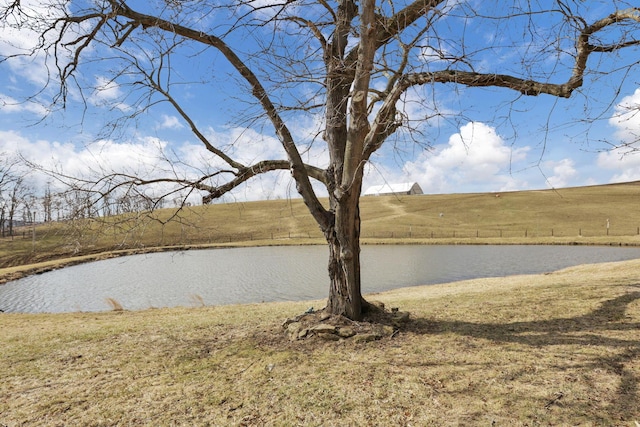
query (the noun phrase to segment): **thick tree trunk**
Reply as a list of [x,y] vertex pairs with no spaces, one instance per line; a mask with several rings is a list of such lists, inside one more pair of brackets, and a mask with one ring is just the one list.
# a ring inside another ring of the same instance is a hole
[[326,233],[330,251],[328,270],[330,279],[330,291],[326,310],[332,314],[345,316],[353,320],[359,320],[362,316],[363,308],[366,304],[361,294],[360,255],[360,224],[359,201],[359,187],[356,195],[345,195],[344,199],[335,202],[335,226]]

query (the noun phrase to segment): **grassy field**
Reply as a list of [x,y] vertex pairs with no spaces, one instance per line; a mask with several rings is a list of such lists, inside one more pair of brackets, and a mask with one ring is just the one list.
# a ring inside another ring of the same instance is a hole
[[635,426],[640,418],[640,261],[574,267],[550,274],[474,280],[450,284],[402,289],[367,297],[412,313],[409,322],[392,336],[361,344],[353,340],[327,341],[317,337],[291,343],[281,327],[284,318],[298,314],[315,302],[261,304],[240,306],[207,307],[59,314],[3,314],[0,338],[0,425],[17,426],[211,425],[216,426],[548,426]]

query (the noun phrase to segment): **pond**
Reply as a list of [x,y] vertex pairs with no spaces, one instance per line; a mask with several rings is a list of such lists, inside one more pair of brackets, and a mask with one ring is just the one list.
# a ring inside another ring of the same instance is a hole
[[[158,307],[207,305],[321,299],[328,295],[328,249],[324,246],[284,246],[198,250],[135,255],[74,266],[18,280],[0,286],[0,308],[6,312],[57,312],[110,310],[107,299],[111,298],[130,310]],[[409,286],[443,283],[465,279],[548,272],[575,265],[640,258],[640,248],[581,246],[491,246],[459,245],[449,246],[401,245],[397,246],[365,246],[362,250],[362,273],[363,293],[376,292]]]

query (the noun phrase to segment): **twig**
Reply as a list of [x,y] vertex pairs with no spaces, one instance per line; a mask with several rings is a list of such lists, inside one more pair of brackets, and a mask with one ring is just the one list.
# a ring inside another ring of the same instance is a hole
[[560,401],[564,396],[563,392],[558,392],[555,397],[548,402],[545,406],[545,409],[550,409],[550,407]]

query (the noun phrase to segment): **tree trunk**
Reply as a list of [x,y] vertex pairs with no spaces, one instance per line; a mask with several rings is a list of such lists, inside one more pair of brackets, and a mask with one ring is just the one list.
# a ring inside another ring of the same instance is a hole
[[362,316],[363,308],[366,304],[361,294],[360,255],[360,237],[359,186],[355,187],[352,194],[344,194],[343,200],[335,200],[335,222],[333,228],[325,233],[329,246],[329,263],[328,267],[330,280],[330,291],[326,310],[331,314],[342,315],[353,320],[359,320]]

